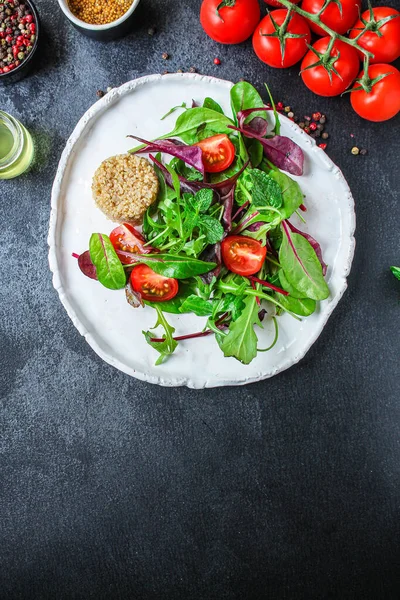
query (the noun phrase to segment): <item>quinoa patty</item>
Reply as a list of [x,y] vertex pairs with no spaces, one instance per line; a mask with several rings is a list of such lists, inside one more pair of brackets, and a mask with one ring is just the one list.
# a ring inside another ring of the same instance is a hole
[[134,224],[140,224],[147,209],[157,198],[159,184],[157,176],[153,167],[146,159],[129,154],[121,154],[109,158],[102,162],[94,174],[92,186],[93,197],[97,205],[108,218],[117,222],[130,222]]

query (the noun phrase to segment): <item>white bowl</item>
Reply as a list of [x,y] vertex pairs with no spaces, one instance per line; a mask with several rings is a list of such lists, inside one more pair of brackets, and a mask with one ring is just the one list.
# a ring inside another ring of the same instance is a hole
[[79,30],[86,35],[95,39],[107,41],[125,35],[129,30],[132,24],[133,20],[132,16],[134,12],[139,4],[140,0],[133,0],[132,4],[125,14],[118,19],[107,24],[99,25],[90,24],[77,18],[70,9],[68,0],[58,0],[58,2],[62,11],[69,21]]

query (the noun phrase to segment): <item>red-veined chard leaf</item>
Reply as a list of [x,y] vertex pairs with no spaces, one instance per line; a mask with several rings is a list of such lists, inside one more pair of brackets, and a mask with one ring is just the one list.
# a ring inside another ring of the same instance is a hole
[[312,236],[306,233],[299,230],[288,221],[287,220],[287,224],[290,228],[292,232],[299,234],[306,238],[313,248],[321,264],[322,268],[323,275],[325,276],[327,271],[327,266],[323,259],[321,246]]
[[93,233],[90,239],[89,246],[90,258],[96,269],[97,276],[100,283],[107,288],[115,290],[125,287],[126,283],[126,275],[124,269],[108,236],[100,233]]
[[201,148],[197,146],[189,146],[180,141],[171,139],[148,141],[137,136],[131,135],[127,137],[130,137],[146,145],[145,146],[132,152],[132,154],[146,152],[158,152],[165,153],[183,160],[187,164],[198,170],[204,176],[205,172],[204,167]]
[[98,279],[95,266],[92,261],[90,257],[90,253],[88,250],[79,255],[78,260],[78,265],[82,273],[86,276],[92,279],[96,280]]

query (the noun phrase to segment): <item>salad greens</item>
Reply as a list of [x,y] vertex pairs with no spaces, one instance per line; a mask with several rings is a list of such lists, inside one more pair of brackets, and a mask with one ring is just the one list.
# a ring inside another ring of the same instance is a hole
[[[266,105],[257,90],[247,82],[240,82],[231,89],[232,117],[226,116],[218,103],[208,96],[201,106],[188,107],[185,102],[173,108],[163,118],[182,108],[172,131],[151,142],[132,135],[141,145],[131,150],[132,153],[148,152],[160,183],[157,202],[146,211],[143,220],[143,237],[130,226],[136,237],[141,236],[142,250],[132,251],[115,247],[107,235],[96,233],[90,238],[90,255],[81,260],[83,272],[111,289],[125,288],[129,303],[135,307],[147,305],[157,311],[157,322],[152,330],[143,332],[146,340],[160,355],[156,364],[160,364],[176,351],[179,341],[213,335],[223,354],[248,365],[259,353],[272,349],[278,338],[278,317],[285,313],[298,320],[313,314],[319,302],[330,295],[325,279],[326,269],[320,245],[312,236],[297,229],[289,220],[303,205],[303,195],[299,183],[289,175],[302,175],[304,158],[302,150],[290,139],[280,135],[279,117],[268,89],[272,108]],[[204,152],[197,144],[219,135],[234,150],[230,161],[220,173],[208,169]],[[203,319],[204,330],[175,337],[175,328],[167,322],[166,313],[177,314],[192,313]],[[137,289],[132,278],[136,268],[146,269],[161,281],[160,299],[146,297],[147,288]],[[269,348],[258,348],[258,333],[265,319],[273,320],[275,335]],[[229,254],[235,250],[239,243],[239,267],[234,267]],[[251,252],[258,252],[256,270],[245,270],[254,258]],[[168,295],[170,280],[175,282],[175,292]],[[392,267],[393,274],[400,279],[400,269]],[[268,110],[274,115],[274,128],[270,123]],[[158,338],[155,329],[163,331]]]
[[392,266],[391,265],[390,269],[393,275],[399,280],[400,280],[400,267]]

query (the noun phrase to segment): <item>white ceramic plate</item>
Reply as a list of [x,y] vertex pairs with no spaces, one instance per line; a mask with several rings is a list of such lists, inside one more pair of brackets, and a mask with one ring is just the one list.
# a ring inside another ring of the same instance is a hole
[[[113,90],[91,108],[78,123],[63,152],[53,186],[49,238],[49,261],[53,276],[53,283],[66,310],[76,327],[99,356],[112,365],[128,374],[143,380],[168,386],[186,385],[195,388],[245,384],[270,377],[298,362],[320,335],[326,322],[345,290],[354,250],[355,213],[351,192],[341,172],[311,138],[286,117],[282,118],[282,133],[296,141],[305,152],[305,171],[299,182],[305,195],[307,225],[301,224],[296,217],[293,221],[295,225],[316,237],[321,244],[325,261],[329,265],[327,279],[331,293],[330,298],[322,302],[316,313],[300,322],[287,315],[279,318],[280,330],[278,342],[271,352],[259,354],[250,365],[243,365],[233,358],[224,358],[213,336],[181,343],[173,356],[164,364],[156,367],[154,363],[158,355],[145,341],[141,331],[155,325],[155,311],[148,307],[135,310],[126,303],[124,291],[111,291],[82,275],[71,252],[80,253],[87,249],[91,232],[109,233],[114,226],[95,206],[91,196],[91,182],[95,169],[106,157],[127,151],[133,144],[126,134],[135,134],[150,140],[172,129],[177,113],[163,121],[159,120],[172,106],[211,96],[230,114],[229,92],[232,83],[200,75],[176,74],[164,76],[154,75],[138,79]],[[205,320],[192,315],[167,315],[176,328],[176,335],[201,330]],[[273,324],[267,320],[258,332],[260,348],[269,345],[273,332]]]

